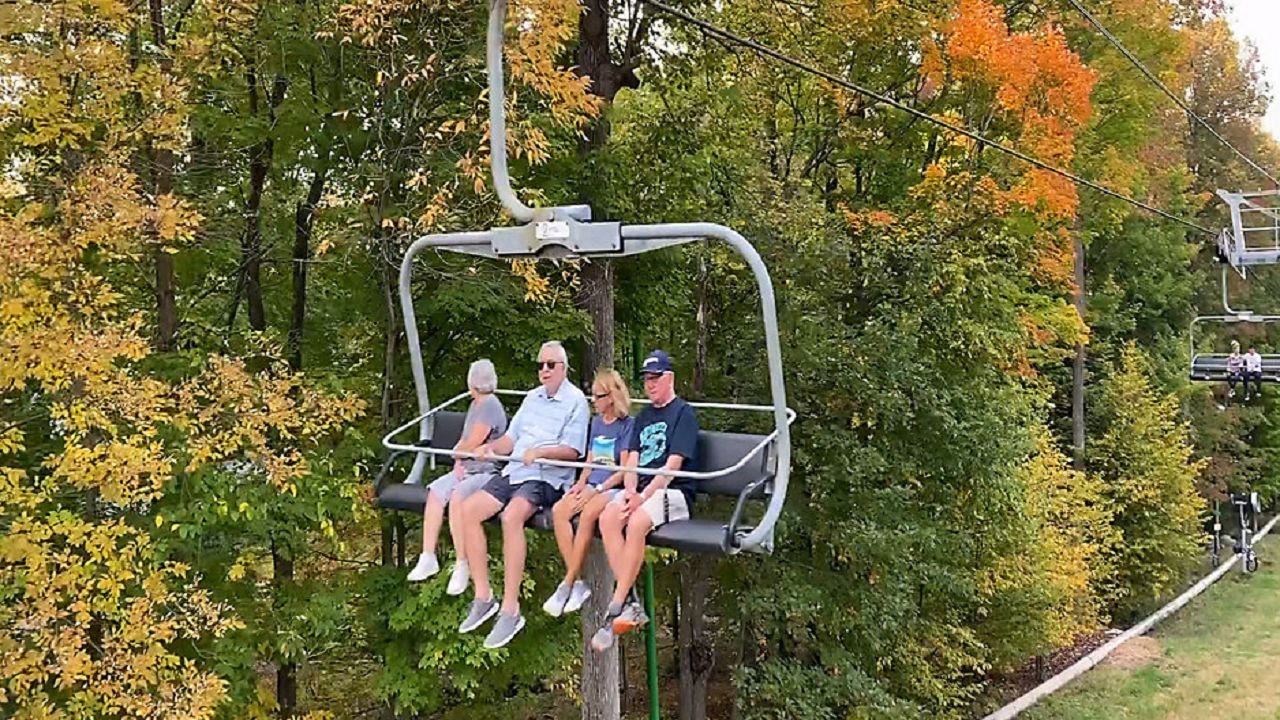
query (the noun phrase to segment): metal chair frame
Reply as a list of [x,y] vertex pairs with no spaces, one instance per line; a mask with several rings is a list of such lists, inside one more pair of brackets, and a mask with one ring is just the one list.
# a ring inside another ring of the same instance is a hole
[[[431,456],[456,454],[450,451],[396,442],[393,436],[417,423],[420,442],[431,438],[433,414],[461,399],[460,395],[435,408],[430,402],[412,293],[412,274],[415,257],[430,249],[501,259],[552,257],[557,258],[625,257],[702,239],[723,241],[743,258],[755,278],[761,303],[771,404],[758,406],[723,403],[703,404],[721,409],[768,412],[774,417],[774,429],[736,468],[770,445],[770,463],[774,463],[773,490],[759,524],[733,538],[731,551],[767,549],[786,497],[791,461],[790,424],[796,414],[787,407],[774,290],[769,271],[757,250],[737,231],[722,225],[707,222],[627,225],[614,222],[591,222],[591,208],[581,205],[535,208],[525,206],[513,192],[507,168],[502,49],[507,0],[491,0],[486,55],[489,85],[491,164],[495,191],[508,213],[523,225],[472,232],[427,235],[412,242],[403,259],[399,275],[399,294],[420,415],[387,435],[382,444],[391,451],[417,453],[408,481],[420,481]],[[707,472],[678,472],[671,475],[702,479],[717,477],[734,471],[733,467]],[[603,467],[586,463],[540,460],[542,464],[576,468]],[[659,472],[640,469],[636,472],[650,476]]]

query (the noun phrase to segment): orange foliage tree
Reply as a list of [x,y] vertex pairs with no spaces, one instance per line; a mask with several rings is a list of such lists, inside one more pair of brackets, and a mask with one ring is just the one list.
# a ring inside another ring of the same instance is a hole
[[[1097,77],[1068,46],[1060,27],[1048,24],[1034,32],[1009,32],[1000,7],[986,0],[961,0],[954,17],[943,26],[940,40],[927,39],[922,70],[929,86],[939,86],[947,81],[979,90],[984,102],[993,100],[991,112],[1005,123],[1004,134],[1033,156],[1057,167],[1069,168],[1075,156],[1075,138],[1092,114],[1090,95]],[[1071,219],[1079,203],[1074,186],[1069,180],[1043,170],[1032,168],[1025,170],[1009,191],[1010,200],[1037,212],[1044,219]]]

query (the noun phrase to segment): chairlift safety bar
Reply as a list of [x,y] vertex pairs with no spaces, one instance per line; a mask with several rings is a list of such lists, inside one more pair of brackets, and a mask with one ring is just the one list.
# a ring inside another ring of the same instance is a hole
[[[502,462],[522,463],[522,458],[503,455],[493,455],[483,458],[474,453],[442,449],[394,442],[391,438],[469,396],[464,392],[429,410],[426,414],[413,419],[388,433],[383,439],[383,445],[388,449],[406,452],[421,453],[438,456],[448,456],[458,459],[492,460]],[[715,479],[735,472],[743,467],[776,439],[778,434],[776,430],[764,437],[738,462],[728,467],[709,471],[676,471],[659,468],[635,468],[631,470],[639,475],[652,476],[664,476],[702,480]],[[696,408],[759,412],[772,412],[773,406],[726,403],[702,402],[688,402]],[[614,465],[545,459],[538,459],[537,464],[550,466],[581,469],[598,469],[616,471],[624,468]],[[495,394],[524,397],[529,391],[497,389]],[[794,422],[796,415],[794,409],[787,408],[788,424]],[[648,399],[633,399],[634,404],[652,404]]]

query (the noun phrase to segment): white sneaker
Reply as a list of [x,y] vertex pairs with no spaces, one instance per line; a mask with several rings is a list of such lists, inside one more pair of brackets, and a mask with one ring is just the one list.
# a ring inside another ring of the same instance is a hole
[[417,556],[417,565],[413,566],[412,570],[408,571],[408,582],[415,583],[420,583],[424,580],[429,578],[440,571],[440,562],[436,560],[434,552],[425,552],[421,555]]
[[565,610],[571,594],[571,587],[563,583],[561,583],[551,597],[542,605],[542,610],[553,617],[559,617]]
[[471,576],[470,577],[469,564],[464,560],[458,560],[455,565],[450,577],[446,590],[447,595],[456,596],[463,594],[466,590],[469,584]]
[[584,581],[575,581],[567,603],[564,607],[564,613],[571,613],[580,609],[583,605],[592,595],[591,590]]

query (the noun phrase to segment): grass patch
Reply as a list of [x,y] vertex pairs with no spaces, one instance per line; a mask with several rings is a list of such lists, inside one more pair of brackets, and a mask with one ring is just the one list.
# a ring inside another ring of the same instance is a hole
[[1258,550],[1263,562],[1258,574],[1244,578],[1235,567],[1228,575],[1152,632],[1162,651],[1140,667],[1128,669],[1103,664],[1022,715],[1029,720],[1207,720],[1215,717],[1236,720],[1275,720],[1280,717],[1280,634],[1275,627],[1280,614],[1280,562],[1270,554],[1280,552],[1280,545],[1266,540]]

